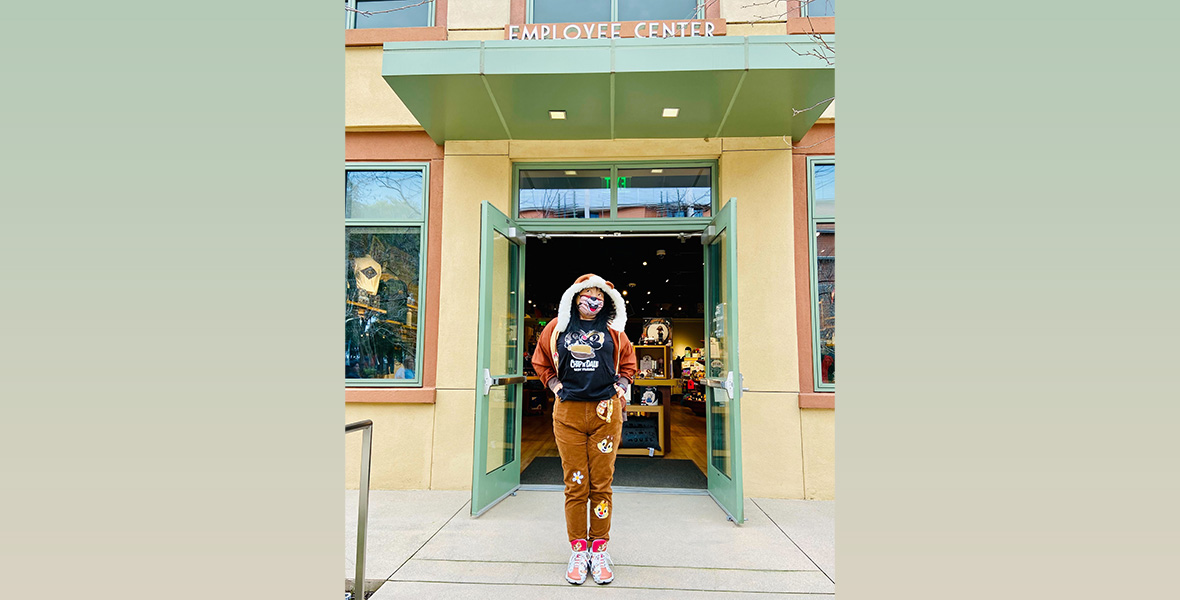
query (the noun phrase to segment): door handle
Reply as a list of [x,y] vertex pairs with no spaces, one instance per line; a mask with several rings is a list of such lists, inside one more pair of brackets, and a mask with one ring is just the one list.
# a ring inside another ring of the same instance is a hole
[[727,378],[723,380],[719,379],[706,379],[705,382],[708,387],[717,389],[721,389],[725,391],[728,399],[732,399],[734,396],[734,373],[731,371],[727,373]]
[[483,395],[488,395],[492,386],[497,385],[507,385],[524,383],[527,377],[521,376],[504,376],[494,377],[490,375],[490,370],[485,368],[483,376],[484,380],[484,388]]

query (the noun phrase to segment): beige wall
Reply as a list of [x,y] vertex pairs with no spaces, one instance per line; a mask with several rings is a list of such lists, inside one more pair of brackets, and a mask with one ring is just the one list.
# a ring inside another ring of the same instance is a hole
[[345,87],[345,129],[358,130],[398,130],[421,129],[417,121],[381,76],[382,70],[383,48],[379,46],[345,47],[346,82]]
[[[787,2],[769,2],[754,0],[720,0],[721,17],[730,22],[746,22],[763,20],[786,21]],[[728,35],[738,35],[731,33],[727,30]]]
[[744,492],[747,496],[802,498],[804,493],[803,460],[799,437],[801,429],[797,395],[799,386],[795,314],[792,235],[792,177],[790,145],[780,137],[724,139],[720,162],[721,202],[737,199],[736,227],[738,256],[739,336],[741,368],[748,391],[742,397],[742,448]]
[[480,205],[485,199],[507,214],[511,191],[511,164],[507,156],[507,142],[448,142],[445,146],[443,197],[443,238],[438,356],[438,391],[436,405],[434,461],[431,466],[435,489],[470,489],[471,481],[474,428],[479,277]]
[[[373,432],[370,487],[374,489],[426,489],[431,487],[431,468],[430,463],[435,406],[427,404],[402,404],[350,403],[345,405],[345,423],[368,419],[374,422]],[[359,487],[362,433],[357,432],[345,435],[345,486],[351,490]]]
[[505,24],[509,23],[510,0],[449,0],[447,10],[447,29],[465,29],[498,28],[502,31]]
[[801,415],[802,428],[806,499],[823,500],[835,500],[835,409],[804,409],[799,411]]

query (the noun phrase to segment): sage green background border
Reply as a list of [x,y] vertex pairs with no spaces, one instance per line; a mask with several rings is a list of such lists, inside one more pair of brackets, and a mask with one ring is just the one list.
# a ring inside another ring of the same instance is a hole
[[1018,6],[926,1],[897,3],[841,1],[837,70],[839,237],[839,398],[837,414],[837,553],[840,599],[1161,598],[1175,590],[1178,528],[1178,314],[1176,164],[1176,5],[1113,5],[1092,0],[1022,3]]
[[[164,4],[67,2],[7,5],[0,26],[0,70],[7,78],[0,147],[0,287],[0,463],[0,596],[25,598],[47,585],[61,597],[124,598],[148,590],[165,590],[171,599],[247,594],[260,581],[275,598],[323,598],[340,592],[343,391],[339,378],[340,159],[343,155],[339,5],[265,1]],[[844,0],[839,15],[840,359],[838,463],[840,598],[1142,598],[1167,596],[1177,556],[1176,340],[1180,338],[1175,201],[1175,6],[1122,11],[1105,2],[1041,2],[1012,11],[948,2],[887,3]]]
[[343,36],[339,3],[322,2],[97,3],[7,3],[0,18],[0,71],[4,78],[0,191],[0,346],[0,463],[0,598],[339,598],[342,592],[343,390],[341,383],[341,310],[343,107]]

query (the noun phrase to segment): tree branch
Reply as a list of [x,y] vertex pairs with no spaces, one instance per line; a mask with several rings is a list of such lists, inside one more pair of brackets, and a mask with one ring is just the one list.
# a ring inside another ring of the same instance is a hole
[[346,12],[353,12],[358,14],[358,15],[371,16],[378,14],[389,13],[408,9],[432,3],[435,1],[433,0],[422,0],[414,4],[378,11],[364,11],[346,6],[345,7]]

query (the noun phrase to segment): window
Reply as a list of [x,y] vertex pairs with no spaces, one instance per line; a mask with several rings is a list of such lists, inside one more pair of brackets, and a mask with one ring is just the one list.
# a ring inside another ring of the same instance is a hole
[[412,27],[426,27],[433,26],[434,18],[434,0],[346,0],[346,28],[355,29]]
[[834,391],[835,377],[835,308],[835,160],[830,157],[813,157],[808,159],[808,174],[811,270],[813,351],[815,391]]
[[421,386],[421,354],[423,320],[421,311],[422,281],[425,265],[428,166],[404,164],[395,165],[347,164],[345,174],[345,225],[346,263],[345,340],[346,344],[345,377],[349,385]]
[[801,15],[805,17],[833,17],[834,15],[836,0],[805,0],[802,2]]
[[560,23],[626,21],[681,20],[704,18],[705,0],[577,0],[531,0],[529,23]]
[[517,165],[516,215],[521,219],[660,218],[706,218],[712,215],[715,192],[714,163],[694,164],[679,163],[643,165],[629,164],[583,164],[564,165]]

